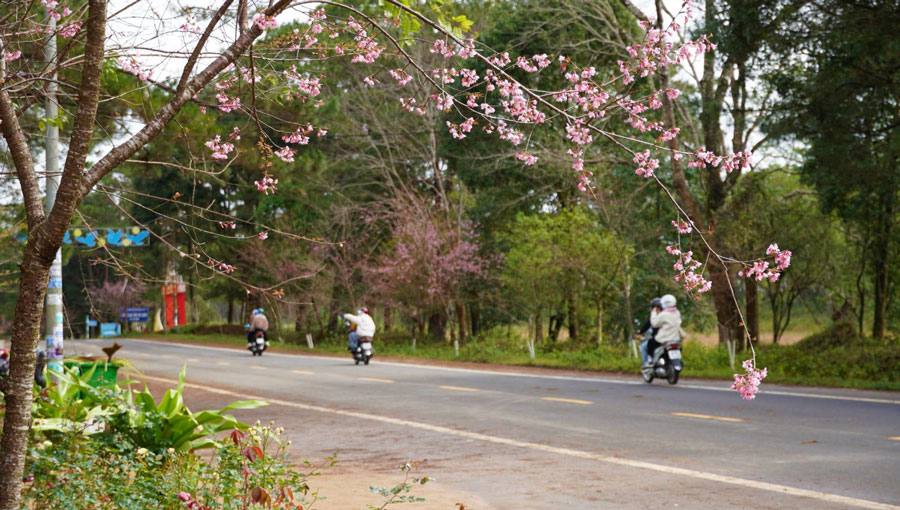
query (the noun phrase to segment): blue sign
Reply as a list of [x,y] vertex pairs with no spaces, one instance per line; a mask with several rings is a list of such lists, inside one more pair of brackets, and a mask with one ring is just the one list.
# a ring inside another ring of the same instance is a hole
[[90,327],[95,327],[98,325],[98,321],[96,320],[91,319],[87,320],[87,326]]
[[120,317],[123,322],[149,322],[149,308],[145,307],[129,307],[120,309]]
[[119,323],[114,322],[112,323],[100,323],[100,331],[101,337],[113,337],[121,335],[121,327]]
[[48,288],[62,288],[62,279],[59,277],[51,277],[48,282]]
[[[63,244],[75,244],[90,247],[94,247],[107,245],[121,247],[147,246],[149,244],[150,232],[146,229],[136,226],[125,228],[109,228],[93,230],[88,230],[80,228],[74,228],[67,231],[63,240]],[[21,242],[25,242],[28,238],[26,233],[20,232],[14,236]]]

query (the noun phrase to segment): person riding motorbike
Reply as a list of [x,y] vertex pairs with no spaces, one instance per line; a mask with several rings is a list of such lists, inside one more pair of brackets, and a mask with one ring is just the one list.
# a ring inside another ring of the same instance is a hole
[[247,336],[248,344],[251,344],[256,336],[257,331],[262,331],[264,336],[264,340],[268,342],[267,330],[269,326],[267,317],[266,317],[262,308],[256,309],[251,312],[251,318]]
[[369,310],[361,306],[356,315],[350,314],[341,314],[342,319],[351,323],[351,329],[348,340],[349,343],[348,350],[354,352],[359,344],[364,341],[372,342],[376,329],[374,321],[369,314]]
[[[650,333],[645,341],[640,344],[641,357],[643,364],[649,364],[652,358],[652,354],[659,344],[655,340],[658,330],[658,328],[653,327],[649,317],[638,331],[638,334],[643,335]],[[651,301],[650,307],[651,315],[654,311],[658,312],[662,310],[661,301],[659,297],[654,297]]]
[[658,346],[673,342],[680,341],[683,337],[681,326],[682,321],[680,312],[676,307],[677,301],[673,295],[667,294],[660,298],[661,310],[656,309],[651,312],[650,323],[656,330],[655,338],[650,340],[647,347],[647,353],[652,362],[653,353]]

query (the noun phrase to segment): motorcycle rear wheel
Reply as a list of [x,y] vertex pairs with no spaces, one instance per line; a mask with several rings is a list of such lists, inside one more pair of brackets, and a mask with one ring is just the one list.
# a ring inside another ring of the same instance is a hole
[[355,365],[358,365],[360,361],[359,359],[355,359]]
[[367,357],[367,358],[364,359],[364,363],[365,365],[369,365],[369,360],[371,359]]
[[653,370],[643,370],[642,368],[642,377],[645,382],[649,384],[653,381],[654,377],[652,371]]
[[679,377],[680,373],[681,372],[670,367],[668,372],[667,375],[667,380],[670,385],[674,385],[677,384]]

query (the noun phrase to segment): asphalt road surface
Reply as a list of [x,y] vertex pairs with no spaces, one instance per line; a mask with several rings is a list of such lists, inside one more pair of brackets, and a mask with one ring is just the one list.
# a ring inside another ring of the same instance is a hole
[[[173,382],[184,364],[188,366],[188,393],[227,400],[259,398],[273,403],[261,411],[293,432],[304,454],[316,456],[339,450],[344,463],[375,466],[403,459],[427,459],[428,473],[496,508],[560,508],[573,509],[620,508],[863,508],[900,510],[900,393],[765,385],[755,401],[743,402],[726,382],[683,380],[675,387],[658,380],[647,386],[637,374],[628,377],[465,368],[387,362],[374,358],[370,366],[354,366],[351,358],[268,353],[257,358],[242,350],[117,338],[125,347],[119,355],[130,359],[153,383]],[[73,341],[66,346],[69,353],[94,351],[107,342]]]

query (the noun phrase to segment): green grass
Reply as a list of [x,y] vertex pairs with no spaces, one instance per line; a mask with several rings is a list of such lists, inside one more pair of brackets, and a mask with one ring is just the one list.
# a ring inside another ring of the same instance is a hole
[[[793,345],[785,346],[764,345],[757,347],[758,365],[769,369],[766,382],[900,391],[900,341],[893,339],[880,341],[856,338],[850,330],[833,327]],[[465,344],[457,357],[449,343],[421,342],[415,349],[411,346],[408,337],[394,332],[377,336],[375,344],[377,355],[395,358],[477,362],[516,366],[530,366],[634,374],[639,374],[639,361],[629,355],[629,347],[621,344],[597,346],[576,346],[569,343],[538,347],[534,361],[529,358],[524,343],[517,339],[509,339],[499,333]],[[723,348],[688,341],[684,347],[685,377],[731,380],[734,372],[730,367],[727,351]],[[241,336],[217,334],[200,335],[178,331],[166,334],[146,334],[142,337],[181,341],[215,343],[244,347],[247,340]],[[347,354],[344,337],[333,337],[317,343],[313,352],[304,343],[272,342],[273,348],[284,351]],[[741,360],[748,358],[750,353],[738,353],[735,364],[739,370]]]

